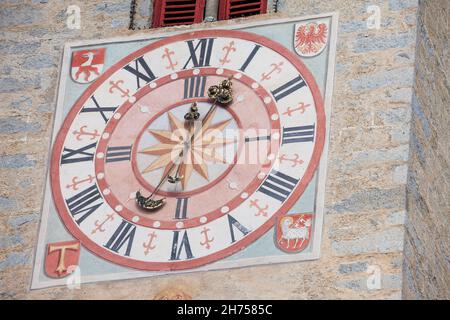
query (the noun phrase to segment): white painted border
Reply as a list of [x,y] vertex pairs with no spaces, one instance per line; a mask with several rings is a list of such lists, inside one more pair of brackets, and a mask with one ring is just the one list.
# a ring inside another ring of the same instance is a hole
[[[201,26],[195,29],[183,29],[160,33],[153,33],[149,35],[143,35],[120,37],[98,40],[88,40],[66,43],[64,47],[60,74],[56,112],[53,123],[53,130],[51,148],[59,130],[59,125],[63,119],[63,106],[65,94],[66,78],[70,69],[71,49],[82,46],[101,45],[112,43],[129,42],[150,40],[193,31],[209,29],[240,29],[264,25],[269,25],[323,18],[331,18],[331,27],[332,33],[330,37],[328,58],[327,79],[325,86],[324,104],[326,117],[326,129],[325,142],[319,166],[317,179],[315,208],[316,220],[314,227],[313,248],[311,252],[303,254],[301,258],[293,255],[279,256],[267,256],[255,258],[241,259],[237,261],[219,261],[195,269],[175,271],[155,272],[136,270],[114,274],[83,276],[81,269],[81,283],[89,283],[103,281],[121,280],[175,274],[219,270],[266,264],[274,264],[319,259],[320,255],[324,215],[326,178],[331,118],[331,106],[333,89],[338,26],[338,12],[300,17],[272,19],[264,21],[256,21],[218,26]],[[39,275],[43,268],[44,257],[41,253],[45,250],[45,243],[42,238],[46,236],[47,226],[52,198],[49,180],[49,170],[47,170],[46,186],[37,246],[35,252],[33,272],[30,290],[66,285],[67,278],[39,281]],[[47,167],[49,169],[50,155],[47,161]]]

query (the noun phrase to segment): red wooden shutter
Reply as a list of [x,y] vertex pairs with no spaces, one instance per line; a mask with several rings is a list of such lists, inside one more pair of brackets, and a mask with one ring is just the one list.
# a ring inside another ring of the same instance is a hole
[[219,7],[219,12],[218,19],[221,20],[231,19],[253,15],[262,14],[267,12],[267,0],[220,0]]
[[205,0],[153,0],[153,14],[152,27],[161,27],[197,23],[203,22],[204,16]]

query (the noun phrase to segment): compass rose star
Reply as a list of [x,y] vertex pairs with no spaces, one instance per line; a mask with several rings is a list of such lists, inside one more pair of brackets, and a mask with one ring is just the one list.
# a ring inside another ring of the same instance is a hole
[[[160,142],[152,146],[139,151],[138,152],[142,154],[160,156],[144,169],[141,173],[144,174],[164,167],[163,177],[165,176],[175,162],[180,164],[179,176],[182,176],[181,183],[182,189],[186,189],[188,183],[193,171],[195,171],[208,182],[209,180],[208,165],[215,162],[222,163],[226,163],[225,156],[221,152],[217,154],[216,149],[223,147],[228,144],[236,142],[234,139],[225,139],[222,132],[228,125],[231,121],[231,119],[221,121],[216,123],[212,123],[216,111],[209,118],[202,126],[202,130],[197,134],[191,142],[189,140],[194,131],[195,125],[189,127],[185,121],[179,119],[170,112],[167,113],[169,121],[170,130],[157,130],[149,129],[148,131]],[[184,149],[184,153],[180,160],[179,155]]]

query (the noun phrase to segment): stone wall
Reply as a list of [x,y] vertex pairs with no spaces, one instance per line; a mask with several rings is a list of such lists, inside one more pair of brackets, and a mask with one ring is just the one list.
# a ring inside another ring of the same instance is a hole
[[[29,291],[34,249],[36,243],[43,193],[62,46],[65,41],[101,38],[127,34],[148,33],[153,31],[128,31],[129,2],[121,0],[95,1],[3,0],[0,5],[0,95],[0,298],[86,299],[91,298],[153,298],[159,291],[169,288],[181,288],[194,298],[240,298],[336,298],[370,298],[395,299],[401,297],[402,277],[403,223],[405,212],[405,193],[409,138],[410,105],[413,80],[417,0],[339,0],[331,1],[289,0],[279,1],[279,16],[288,14],[294,16],[335,11],[340,12],[335,88],[334,92],[326,202],[326,211],[321,258],[315,261],[264,266],[145,279],[87,284],[76,290],[57,288]],[[66,7],[75,4],[81,8],[81,30],[69,30],[66,26]],[[366,21],[370,15],[367,11],[367,5],[378,5],[381,10],[381,29],[368,29]],[[370,270],[380,270],[381,288],[368,289],[367,285]],[[139,5],[140,15],[145,16],[145,8]]]
[[410,156],[407,190],[407,202],[408,218],[406,223],[404,277],[404,299],[450,299],[450,231],[449,227],[450,207],[450,80],[450,57],[449,46],[450,24],[450,2],[445,0],[437,1],[421,1],[418,13],[418,28],[414,91],[412,109]]

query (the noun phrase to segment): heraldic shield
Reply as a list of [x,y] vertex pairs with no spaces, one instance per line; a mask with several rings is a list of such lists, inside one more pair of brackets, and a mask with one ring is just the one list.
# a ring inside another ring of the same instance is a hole
[[98,48],[96,49],[75,51],[72,55],[71,72],[71,76],[74,81],[80,83],[88,83],[93,81],[99,77],[103,71],[105,55],[106,48]]
[[324,49],[327,45],[329,37],[329,25],[327,21],[315,20],[317,21],[310,21],[299,23],[295,25],[294,39],[294,47],[297,54],[303,57],[313,57],[320,54]]
[[285,252],[292,253],[296,253],[300,252],[305,249],[308,245],[311,238],[312,230],[312,214],[290,214],[282,217],[278,219],[276,227],[276,244],[278,248]]
[[66,241],[62,242],[50,243],[47,246],[47,251],[45,259],[45,271],[47,275],[52,278],[62,278],[70,274],[79,263],[80,253],[80,243],[77,239],[72,241]]

